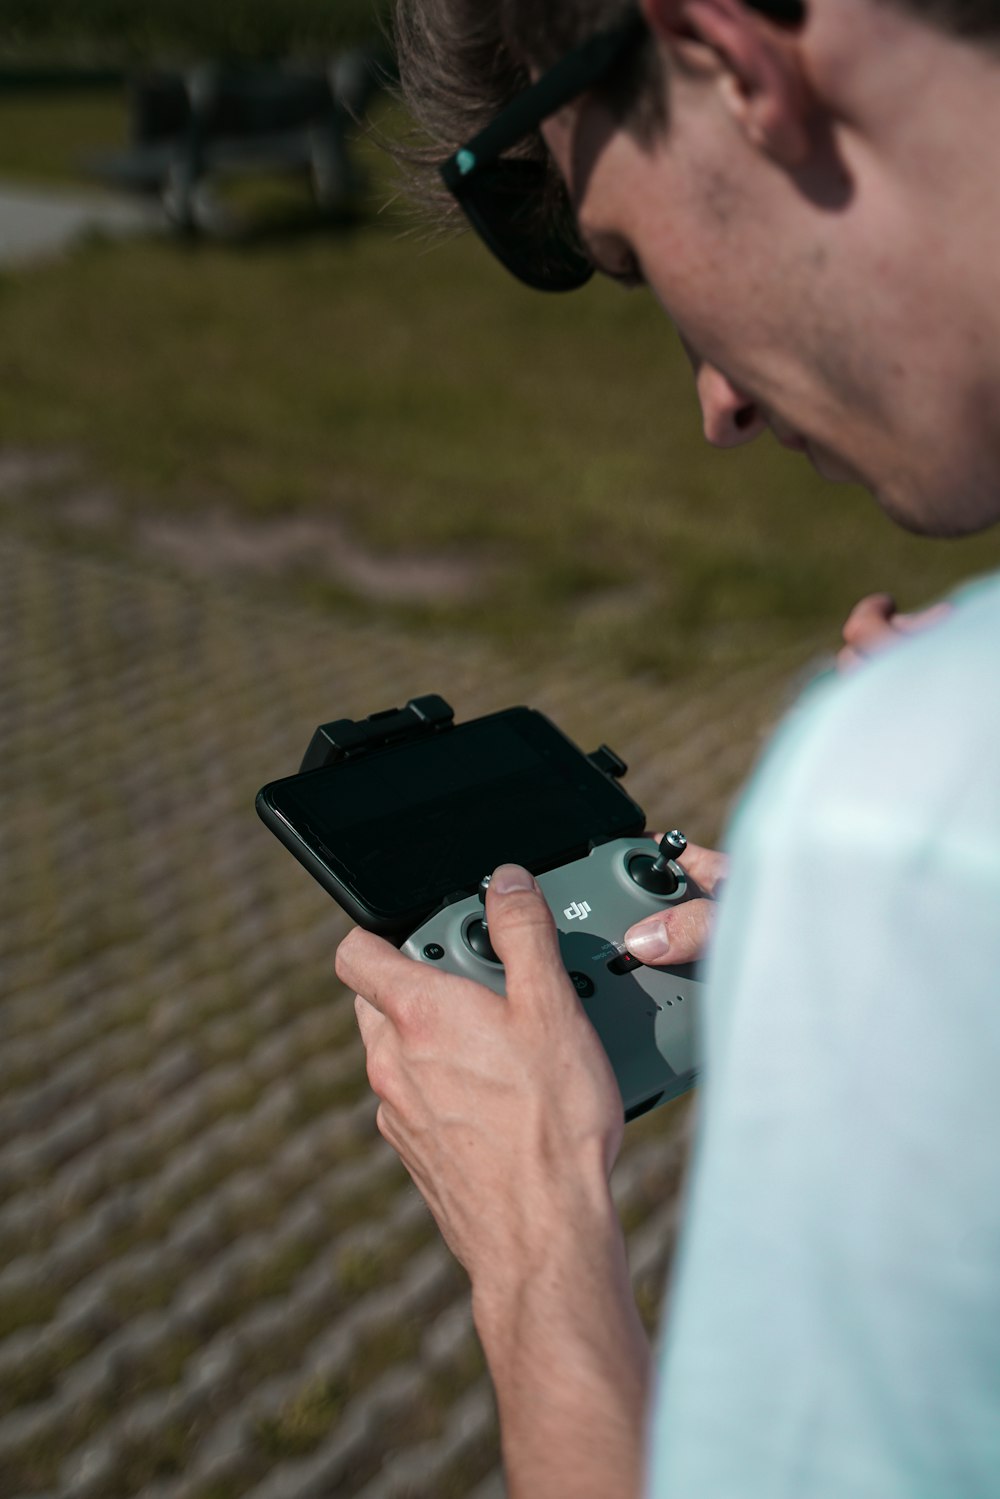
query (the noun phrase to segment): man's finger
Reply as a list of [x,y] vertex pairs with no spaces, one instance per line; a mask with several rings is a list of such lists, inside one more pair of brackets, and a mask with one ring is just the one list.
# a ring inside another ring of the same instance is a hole
[[535,995],[542,989],[549,993],[554,979],[566,995],[573,995],[573,991],[562,961],[555,924],[547,904],[536,882],[527,870],[515,865],[502,865],[493,875],[487,893],[487,917],[490,940],[505,969],[508,999],[526,993]]
[[954,605],[947,601],[942,601],[923,610],[912,613],[897,614],[893,621],[894,628],[903,633],[917,633],[949,617],[954,612]]
[[947,602],[942,602],[920,611],[908,614],[898,612],[891,596],[887,594],[873,594],[862,600],[856,605],[843,628],[844,648],[839,652],[837,660],[838,669],[843,672],[850,671],[886,647],[898,641],[900,637],[919,632],[946,618],[954,607]]
[[624,938],[627,949],[644,963],[653,966],[684,964],[701,959],[707,946],[715,916],[715,903],[706,899],[695,899],[648,918],[630,928]]
[[384,1015],[359,993],[355,999],[355,1012],[361,1038],[366,1051],[388,1022]]
[[896,614],[896,602],[889,593],[874,593],[863,598],[854,606],[843,627],[842,636],[845,644],[863,653],[891,632],[891,622]]
[[336,952],[335,966],[337,975],[347,988],[352,989],[378,1011],[395,1022],[399,1020],[401,1010],[415,983],[414,961],[400,953],[386,941],[359,928],[354,928],[340,944]]
[[729,869],[729,860],[728,855],[690,843],[685,852],[677,862],[694,881],[701,891],[710,896],[714,895],[728,875]]

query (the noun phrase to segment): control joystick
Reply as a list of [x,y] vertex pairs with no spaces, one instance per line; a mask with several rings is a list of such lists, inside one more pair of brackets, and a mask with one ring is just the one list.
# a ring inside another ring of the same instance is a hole
[[472,921],[466,929],[465,938],[472,951],[480,958],[499,964],[500,960],[494,950],[488,932],[486,912],[486,892],[493,876],[487,874],[480,882],[477,892],[483,908],[482,916]]
[[659,852],[656,857],[641,853],[633,856],[628,862],[628,872],[633,881],[642,889],[651,894],[668,896],[675,895],[686,878],[675,862],[687,849],[687,839],[679,830],[675,829],[663,835],[658,845]]

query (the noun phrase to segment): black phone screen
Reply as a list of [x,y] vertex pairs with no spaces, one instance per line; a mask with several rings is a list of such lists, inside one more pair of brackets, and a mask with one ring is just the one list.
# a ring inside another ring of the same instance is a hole
[[520,862],[538,873],[586,853],[590,842],[635,834],[643,827],[643,811],[542,714],[521,707],[468,722],[433,736],[270,784],[264,798],[368,911],[387,919],[434,907],[453,892],[474,890],[481,878],[502,862]]

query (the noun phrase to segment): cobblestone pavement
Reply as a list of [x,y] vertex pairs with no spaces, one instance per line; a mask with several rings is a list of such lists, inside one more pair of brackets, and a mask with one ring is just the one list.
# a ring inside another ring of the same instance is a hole
[[[78,1499],[303,1499],[347,1495],[371,1499],[499,1499],[495,1410],[470,1320],[466,1286],[408,1178],[377,1134],[350,999],[334,981],[330,959],[346,919],[257,821],[251,803],[260,783],[294,768],[316,720],[398,705],[417,692],[442,691],[464,717],[523,700],[546,710],[587,748],[607,738],[634,766],[628,785],[645,807],[710,839],[781,693],[779,665],[678,705],[670,694],[505,660],[476,643],[433,640],[252,601],[234,589],[96,561],[16,535],[0,537],[0,787],[4,820],[0,883],[0,1494]],[[672,1237],[687,1108],[678,1105],[633,1123],[614,1187],[627,1229],[639,1302],[653,1322]]]

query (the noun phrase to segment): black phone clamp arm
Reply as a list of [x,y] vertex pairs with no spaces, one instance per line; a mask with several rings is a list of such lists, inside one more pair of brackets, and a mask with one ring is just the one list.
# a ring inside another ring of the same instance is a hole
[[403,710],[394,708],[380,712],[362,720],[341,719],[317,726],[300,767],[300,773],[322,768],[350,759],[356,759],[374,750],[441,732],[454,727],[454,710],[441,696],[432,694],[411,699]]

